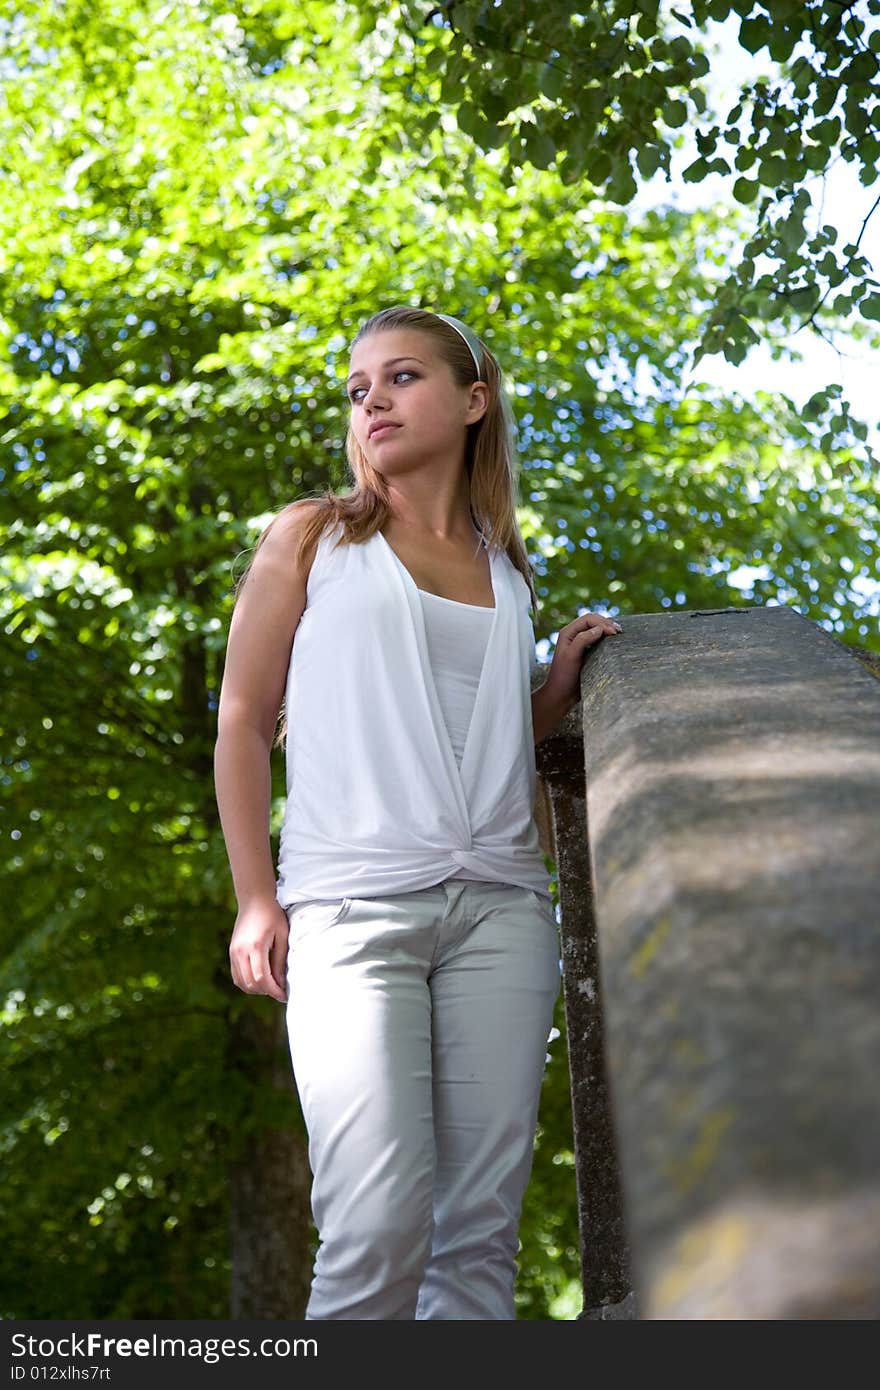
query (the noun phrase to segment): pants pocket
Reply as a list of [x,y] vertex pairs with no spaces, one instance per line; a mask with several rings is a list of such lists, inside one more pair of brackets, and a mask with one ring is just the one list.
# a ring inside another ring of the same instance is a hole
[[292,904],[287,910],[290,931],[289,936],[289,944],[299,939],[305,934],[329,929],[340,923],[347,916],[353,901],[351,896],[328,900],[312,899]]
[[544,894],[530,888],[528,891],[547,920],[551,922],[554,928],[558,927],[555,910],[555,906],[551,898]]

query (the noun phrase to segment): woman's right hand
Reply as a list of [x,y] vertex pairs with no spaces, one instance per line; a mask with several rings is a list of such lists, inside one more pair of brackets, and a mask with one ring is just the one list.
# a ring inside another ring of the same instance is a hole
[[282,1003],[287,1003],[287,956],[289,929],[287,914],[275,898],[249,902],[238,910],[229,949],[232,978],[236,986],[245,992],[269,995]]

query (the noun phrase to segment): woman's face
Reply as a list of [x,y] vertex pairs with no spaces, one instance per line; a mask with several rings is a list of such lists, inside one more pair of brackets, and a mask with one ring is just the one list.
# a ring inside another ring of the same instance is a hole
[[[394,474],[430,462],[462,463],[467,427],[485,413],[488,391],[485,383],[463,388],[455,383],[449,365],[435,355],[430,337],[413,329],[389,329],[374,333],[359,342],[352,352],[347,390],[350,404],[352,430],[365,456],[381,474]],[[389,426],[371,435],[371,428],[387,422]]]

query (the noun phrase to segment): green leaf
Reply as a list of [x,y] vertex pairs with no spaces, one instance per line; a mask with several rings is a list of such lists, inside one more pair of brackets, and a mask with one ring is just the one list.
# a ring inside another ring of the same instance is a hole
[[516,102],[515,98],[511,100],[508,90],[490,86],[485,89],[482,95],[482,107],[487,120],[494,123],[504,120],[509,114]]
[[776,226],[777,233],[782,243],[789,251],[793,251],[802,245],[805,235],[803,219],[797,215],[787,218]]
[[772,188],[779,188],[784,182],[793,180],[795,173],[792,163],[781,155],[769,154],[760,158],[761,182]]
[[685,168],[682,172],[682,177],[685,182],[699,182],[705,177],[709,171],[708,164],[705,158],[700,157]]
[[760,189],[760,184],[756,181],[751,181],[744,178],[738,178],[733,185],[732,192],[735,199],[739,202],[745,204],[753,203],[757,197]]
[[746,344],[737,340],[727,340],[724,345],[723,350],[723,354],[726,360],[734,365],[740,365],[744,360],[747,355],[748,349]]
[[666,125],[673,128],[678,128],[684,125],[687,119],[687,106],[683,101],[676,99],[665,102],[661,110],[661,116]]
[[587,161],[587,173],[592,183],[597,187],[602,185],[612,172],[612,162],[610,156],[603,150],[597,150]]
[[812,309],[820,297],[818,289],[814,286],[802,286],[791,292],[788,297],[788,302],[795,311],[804,311]]
[[568,81],[568,76],[563,66],[559,63],[548,62],[542,69],[539,80],[539,88],[547,98],[554,100],[559,98],[565,89]]
[[[867,89],[876,79],[878,67],[878,60],[874,53],[864,49],[856,53],[848,65],[846,73],[847,82],[856,87],[862,86]],[[868,98],[868,90],[863,94]]]
[[481,126],[475,138],[483,149],[493,149],[503,147],[509,138],[509,128],[489,123]]
[[817,93],[812,105],[813,115],[819,117],[827,115],[834,105],[842,89],[834,79],[822,76],[817,83]]
[[806,145],[802,149],[801,157],[807,169],[813,171],[820,171],[827,168],[829,160],[829,150],[821,145]]
[[479,109],[467,102],[462,102],[458,107],[455,114],[457,123],[460,129],[471,137],[477,136],[483,124],[483,119]]
[[660,147],[654,145],[641,148],[637,153],[636,160],[639,171],[645,179],[651,178],[661,166],[662,160],[662,151]]
[[622,205],[626,204],[631,201],[637,191],[635,179],[629,166],[622,160],[618,160],[614,167],[611,177],[606,183],[606,195],[612,200]]
[[537,169],[549,169],[556,159],[556,148],[552,139],[546,131],[537,129],[533,126],[523,126],[524,147],[529,160]]
[[768,43],[770,55],[775,62],[784,63],[789,59],[800,36],[798,31],[794,28],[785,28],[775,22],[770,30],[769,38],[763,41]]
[[772,30],[769,19],[762,14],[756,17],[743,20],[739,30],[739,41],[743,48],[754,55],[759,49],[770,42]]

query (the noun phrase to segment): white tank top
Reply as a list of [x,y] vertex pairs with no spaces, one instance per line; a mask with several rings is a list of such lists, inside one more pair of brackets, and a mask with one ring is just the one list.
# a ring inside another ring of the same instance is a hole
[[[501,547],[488,547],[495,607],[466,613],[472,640],[457,626],[457,677],[452,688],[448,644],[433,618],[449,601],[423,595],[380,530],[360,544],[337,543],[344,534],[339,524],[320,535],[307,584],[307,602],[292,643],[286,686],[286,799],[279,852],[276,897],[283,907],[309,899],[382,896],[434,885],[453,876],[523,885],[549,897],[549,882],[534,816],[536,784],[530,681],[536,659],[529,586]],[[481,629],[485,645],[474,685]],[[468,714],[464,698],[469,681],[473,694]],[[430,643],[434,646],[437,676],[432,665]]]
[[[462,603],[419,589],[424,618],[428,651],[435,687],[452,748],[460,768],[495,608]],[[484,879],[483,873],[461,866],[451,878]]]
[[494,614],[494,608],[467,604],[445,598],[420,589],[428,650],[433,677],[443,716],[456,759],[460,767]]

